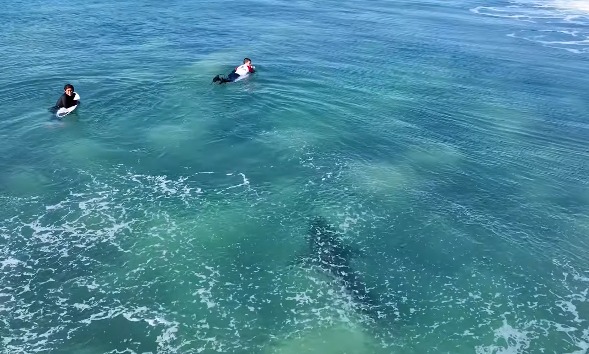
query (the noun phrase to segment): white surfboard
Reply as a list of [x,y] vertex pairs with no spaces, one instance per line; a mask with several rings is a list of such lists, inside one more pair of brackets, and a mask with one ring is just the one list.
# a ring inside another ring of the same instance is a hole
[[252,74],[248,73],[244,74],[246,75],[241,75],[232,82],[235,82],[240,81],[244,79],[249,77]]
[[[77,105],[67,108],[62,107],[57,110],[56,115],[57,118],[62,118],[64,117],[75,110],[77,107]],[[74,99],[79,101],[80,100],[80,96],[76,93],[74,91],[75,97],[74,95]]]

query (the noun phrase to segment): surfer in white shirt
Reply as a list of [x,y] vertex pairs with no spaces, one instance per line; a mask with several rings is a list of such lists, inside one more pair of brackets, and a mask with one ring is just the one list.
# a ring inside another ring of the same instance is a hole
[[221,77],[220,75],[216,75],[213,79],[213,82],[221,84],[229,82],[234,82],[239,78],[250,74],[255,72],[255,68],[252,64],[251,60],[248,58],[244,58],[243,64],[235,68],[230,74],[225,77]]

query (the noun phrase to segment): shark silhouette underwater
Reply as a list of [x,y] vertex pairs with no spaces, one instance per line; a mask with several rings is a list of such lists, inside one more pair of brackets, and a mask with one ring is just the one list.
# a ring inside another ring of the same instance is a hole
[[369,290],[358,271],[354,270],[351,263],[354,257],[360,254],[359,250],[346,244],[339,233],[333,225],[329,224],[325,218],[321,217],[316,217],[310,224],[310,229],[306,236],[308,249],[303,256],[298,257],[299,262],[306,266],[313,266],[318,268],[329,275],[340,283],[345,292],[351,297],[354,303],[354,307],[361,311],[372,315],[376,313],[378,306],[375,295]]

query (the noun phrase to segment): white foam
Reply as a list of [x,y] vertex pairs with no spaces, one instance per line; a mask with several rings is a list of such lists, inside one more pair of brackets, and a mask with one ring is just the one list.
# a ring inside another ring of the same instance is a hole
[[178,323],[166,323],[170,326],[165,329],[163,333],[156,338],[156,343],[158,344],[158,348],[163,351],[170,352],[177,352],[181,346],[175,347],[171,347],[170,344],[177,338],[176,334],[178,331]]
[[119,314],[120,314],[120,310],[116,309],[110,309],[107,311],[99,311],[101,312],[91,314],[88,318],[79,321],[80,323],[89,324],[95,321],[98,321],[115,317]]
[[12,268],[17,266],[20,264],[24,264],[24,262],[23,262],[11,257],[8,258],[0,262],[1,268],[0,266],[0,270],[2,270],[6,267],[10,267]]
[[54,205],[52,205],[46,206],[46,210],[49,211],[55,210],[62,209],[65,205],[64,201],[60,201],[60,202]]
[[[511,37],[537,43],[547,47],[566,50],[572,53],[589,53],[589,32],[586,28],[589,23],[589,2],[577,0],[536,1],[512,0],[509,5],[501,7],[492,7],[480,6],[470,9],[471,12],[481,15],[530,22],[529,29],[520,30],[516,32],[506,34]],[[570,36],[570,39],[562,39],[563,35]]]
[[556,0],[552,2],[548,2],[548,4],[557,8],[565,10],[571,10],[578,11],[584,13],[589,13],[589,2],[585,0]]
[[578,323],[583,322],[584,321],[580,319],[579,314],[576,307],[573,303],[572,301],[568,301],[560,300],[556,302],[556,305],[561,308],[564,312],[567,312],[573,315],[574,317],[573,321],[577,322]]
[[521,354],[526,353],[526,351],[529,347],[530,343],[529,332],[521,330],[519,330],[508,324],[505,318],[502,326],[494,330],[495,344],[487,346],[477,346],[474,351],[478,354]]
[[[239,184],[230,186],[225,188],[218,191],[217,194],[219,194],[225,191],[240,187],[249,187],[250,182],[249,181],[245,175],[246,174],[240,173],[239,174],[242,178],[242,182]],[[232,176],[235,174],[231,173],[227,173],[226,175],[228,176]]]
[[215,301],[215,297],[212,292],[217,284],[217,279],[219,276],[219,271],[212,267],[205,265],[204,268],[210,272],[209,276],[195,272],[193,274],[204,281],[208,281],[208,287],[203,287],[196,290],[192,295],[198,297],[201,303],[205,304],[209,310],[218,306],[219,304]]
[[76,303],[72,305],[77,309],[82,311],[91,309],[92,307],[92,306],[85,304],[80,303]]
[[300,292],[300,293],[295,294],[295,296],[287,297],[284,299],[288,300],[292,300],[298,303],[299,305],[313,303],[311,302],[315,302],[308,294],[304,292]]

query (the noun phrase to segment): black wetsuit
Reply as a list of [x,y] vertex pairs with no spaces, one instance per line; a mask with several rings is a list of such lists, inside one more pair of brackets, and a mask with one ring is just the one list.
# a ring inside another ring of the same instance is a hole
[[74,99],[75,95],[69,96],[68,95],[64,93],[58,100],[53,108],[56,112],[59,108],[69,108],[71,107],[79,104],[79,101]]
[[236,79],[240,77],[241,76],[234,71],[233,71],[225,78],[220,78],[222,79],[221,83],[228,82],[232,82],[236,80]]

